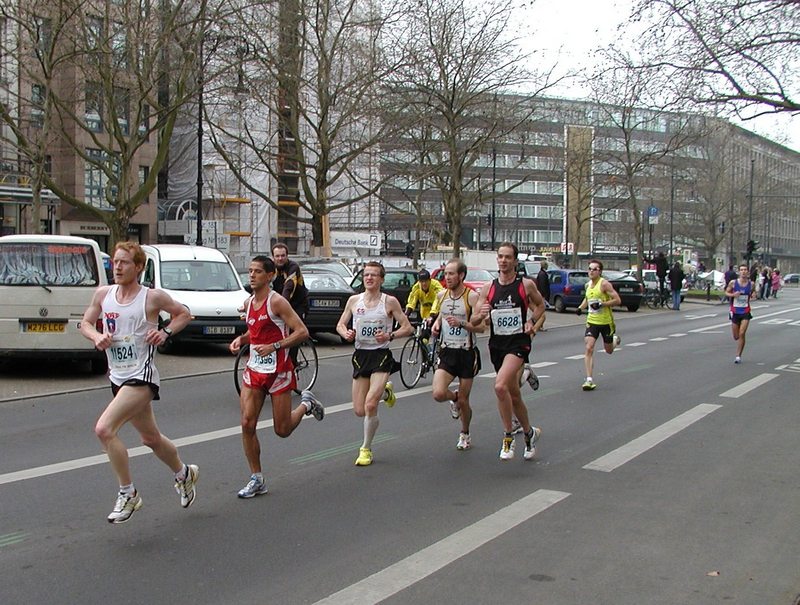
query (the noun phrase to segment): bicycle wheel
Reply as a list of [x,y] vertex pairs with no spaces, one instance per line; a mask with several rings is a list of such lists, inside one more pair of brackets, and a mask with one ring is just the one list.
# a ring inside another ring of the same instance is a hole
[[414,336],[407,340],[402,349],[400,359],[401,368],[400,369],[401,380],[405,387],[410,389],[415,387],[419,381],[423,370],[423,355],[419,341]]
[[249,345],[242,346],[236,358],[233,373],[233,378],[237,394],[241,394],[242,376],[249,358]]
[[309,338],[300,345],[297,350],[297,358],[295,366],[296,384],[295,392],[299,394],[304,390],[308,390],[312,389],[316,381],[318,374],[318,354],[314,342]]
[[657,292],[652,291],[645,294],[645,302],[648,307],[649,308],[654,310],[658,308],[660,302],[660,298]]
[[665,296],[665,305],[668,309],[672,310],[674,307],[671,291],[669,294]]

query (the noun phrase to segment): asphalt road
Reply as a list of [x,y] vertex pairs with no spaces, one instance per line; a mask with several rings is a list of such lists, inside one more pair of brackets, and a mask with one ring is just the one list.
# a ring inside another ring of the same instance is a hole
[[[396,407],[382,410],[373,466],[352,466],[363,430],[351,410],[347,347],[325,343],[317,391],[328,411],[324,422],[306,421],[286,440],[273,435],[267,408],[260,433],[270,494],[243,502],[234,494],[248,479],[238,432],[238,407],[229,372],[165,380],[156,413],[162,430],[179,443],[183,457],[201,468],[197,502],[188,510],[180,509],[168,470],[136,443],[132,430],[123,432],[144,506],[126,525],[112,526],[104,520],[114,502],[115,483],[91,429],[108,396],[102,385],[69,393],[0,402],[0,603],[99,603],[122,600],[149,603],[431,603],[654,604],[697,603],[794,604],[800,593],[800,452],[796,446],[798,420],[800,292],[787,290],[780,300],[757,304],[742,365],[733,365],[734,348],[724,306],[685,305],[682,313],[617,313],[623,347],[612,356],[597,353],[594,392],[583,393],[582,328],[577,317],[550,315],[547,332],[536,337],[534,359],[543,386],[523,394],[543,434],[535,461],[497,459],[501,436],[487,354],[473,393],[473,450],[455,450],[458,428],[444,405],[431,402],[429,378],[412,391],[399,390]],[[205,371],[231,360],[219,352],[206,354]],[[17,380],[20,389],[47,377],[33,372]],[[161,370],[179,362],[163,356]]]

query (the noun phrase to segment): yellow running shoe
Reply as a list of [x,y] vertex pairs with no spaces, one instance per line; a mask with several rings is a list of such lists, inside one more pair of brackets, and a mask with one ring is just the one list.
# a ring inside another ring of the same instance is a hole
[[373,460],[371,449],[363,447],[359,449],[359,455],[355,461],[355,465],[360,466],[367,466],[371,464]]
[[396,401],[396,395],[393,389],[393,385],[391,381],[387,381],[385,387],[383,399],[387,407],[391,408],[395,405]]
[[583,383],[582,388],[585,391],[590,391],[595,389],[596,388],[596,384],[589,380],[588,380]]

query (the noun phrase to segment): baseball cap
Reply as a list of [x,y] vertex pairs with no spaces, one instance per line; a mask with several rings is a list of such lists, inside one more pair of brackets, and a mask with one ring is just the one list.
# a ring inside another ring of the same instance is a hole
[[419,271],[418,275],[418,279],[421,281],[426,280],[430,280],[431,276],[428,270],[423,269]]

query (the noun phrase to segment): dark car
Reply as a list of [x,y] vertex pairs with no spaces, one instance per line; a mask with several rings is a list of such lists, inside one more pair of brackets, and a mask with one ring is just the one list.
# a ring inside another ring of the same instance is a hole
[[584,286],[589,280],[589,276],[587,270],[569,269],[552,269],[547,272],[550,280],[550,298],[549,302],[555,309],[559,313],[563,312],[569,307],[577,308],[584,298]]
[[[404,309],[412,286],[418,281],[418,270],[411,268],[390,268],[385,268],[386,275],[381,290],[396,297],[400,303],[401,307]],[[360,293],[364,291],[363,276],[363,268],[355,276],[351,282],[351,286],[355,291]]]
[[639,281],[635,277],[619,271],[611,270],[607,270],[603,272],[603,277],[611,283],[621,298],[622,306],[626,307],[628,311],[633,312],[637,311],[641,304],[645,291],[645,287],[643,283]]
[[335,273],[328,271],[317,271],[306,269],[303,276],[305,285],[308,289],[308,311],[305,319],[305,323],[310,332],[336,332],[336,325],[349,299],[355,292],[342,277]]

